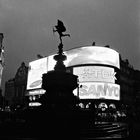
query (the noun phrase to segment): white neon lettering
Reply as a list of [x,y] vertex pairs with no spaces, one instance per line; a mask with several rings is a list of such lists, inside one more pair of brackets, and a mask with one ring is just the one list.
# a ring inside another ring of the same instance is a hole
[[97,66],[99,67],[95,66],[85,66],[87,67],[82,67],[74,68],[74,74],[78,75],[80,83],[81,82],[91,81],[90,82],[96,81],[94,82],[99,81],[104,82],[115,83],[115,80],[117,80],[115,76],[116,75],[116,71],[115,73],[113,68],[112,68]]
[[110,86],[110,85],[106,83],[107,84],[103,84],[95,85],[91,84],[89,87],[85,85],[82,85],[79,89],[80,96],[91,96],[91,95],[98,98],[99,97],[107,97],[105,96],[110,97],[115,97],[113,96],[118,97],[119,97],[119,89],[120,91],[119,87],[114,86]]
[[87,91],[88,87],[85,85],[83,85],[79,88],[80,96],[87,95],[88,94]]

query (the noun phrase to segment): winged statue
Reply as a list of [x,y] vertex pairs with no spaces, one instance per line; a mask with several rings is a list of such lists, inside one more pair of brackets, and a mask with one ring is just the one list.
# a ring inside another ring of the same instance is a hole
[[62,44],[62,37],[69,36],[70,38],[70,34],[64,34],[64,33],[66,30],[66,28],[61,20],[58,19],[57,21],[57,25],[53,26],[56,28],[53,28],[53,32],[58,32],[60,41]]

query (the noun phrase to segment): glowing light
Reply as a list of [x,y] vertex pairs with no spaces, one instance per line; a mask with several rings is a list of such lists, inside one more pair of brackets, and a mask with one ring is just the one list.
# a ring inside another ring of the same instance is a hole
[[[67,67],[72,66],[86,64],[101,64],[113,66],[119,68],[120,68],[119,57],[119,53],[112,49],[98,46],[86,46],[88,47],[75,48],[77,49],[70,50],[65,52],[66,56],[67,54],[67,58],[66,62],[67,60],[66,64],[67,62]],[[69,59],[69,55],[73,56],[73,58]]]
[[86,83],[81,83],[79,89],[79,98],[84,99],[103,99],[101,98],[105,99],[120,100],[120,85],[108,83],[94,82],[84,82]]
[[42,74],[47,72],[47,58],[48,57],[44,58],[30,62],[29,65],[28,77],[27,82],[27,90],[28,90],[34,89],[41,88],[42,82]]
[[38,89],[34,90],[28,91],[28,94],[31,95],[35,95],[44,94],[46,91],[42,89]]
[[[100,64],[112,66],[119,68],[120,68],[119,57],[119,53],[112,49],[98,46],[88,46],[86,47],[77,48],[70,50],[66,51],[63,53],[67,56],[67,60],[65,61],[64,62],[65,66],[67,67],[79,65],[88,64]],[[48,70],[53,70],[56,63],[56,62],[53,58],[54,55],[50,55],[52,56],[48,56]]]
[[[64,52],[64,53],[67,57],[67,59],[64,63],[66,67],[72,67],[81,65],[94,64],[98,64],[117,67],[118,68],[120,68],[119,57],[119,53],[112,49],[104,47],[96,46],[85,46],[87,47],[82,47],[69,50]],[[30,90],[41,89],[42,81],[42,74],[46,73],[51,70],[54,70],[54,65],[55,67],[56,62],[53,58],[55,54],[47,57],[36,60],[29,63],[29,68],[27,82],[27,90]],[[117,73],[115,73],[113,68],[102,67],[100,66],[97,67],[93,66],[95,67],[90,67],[74,68],[74,74],[78,75],[80,77],[80,81],[83,82],[102,82],[115,83],[116,78],[115,75]],[[37,94],[41,94],[45,91],[42,92],[38,91],[31,91],[28,93],[32,95]],[[74,90],[77,91],[79,90]],[[76,94],[78,93],[73,93]]]
[[115,73],[113,68],[108,67],[96,66],[83,66],[81,67],[76,67],[73,69],[73,73],[78,76],[79,82],[104,82],[115,83],[116,78],[115,75],[117,73]]
[[41,103],[37,102],[31,102],[30,101],[29,106],[41,106]]

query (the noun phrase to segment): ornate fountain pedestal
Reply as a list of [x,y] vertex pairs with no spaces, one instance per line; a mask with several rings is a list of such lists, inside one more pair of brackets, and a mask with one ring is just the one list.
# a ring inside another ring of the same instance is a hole
[[62,98],[66,98],[73,95],[73,91],[77,86],[77,76],[76,76],[72,74],[60,71],[54,71],[56,70],[52,71],[51,71],[45,74],[43,74],[42,88],[46,90],[46,94],[48,94],[48,96],[52,96],[53,99],[51,100],[55,99],[55,96]]
[[78,98],[74,96],[73,91],[75,89],[78,87],[78,82],[77,84],[78,78],[78,76],[66,72],[66,68],[63,62],[65,59],[66,61],[66,57],[63,53],[63,49],[62,51],[63,44],[61,42],[58,47],[59,49],[59,50],[58,54],[54,56],[55,61],[56,59],[56,64],[53,71],[50,71],[44,74],[43,73],[42,82],[42,87],[45,91],[46,90],[45,97],[46,95],[46,104],[50,103],[49,104],[51,105],[52,103],[54,106],[58,106],[60,104],[64,104],[64,102],[66,107],[69,104],[73,104],[75,99],[77,99]]
[[[77,110],[76,109],[76,104],[77,104],[79,100],[78,97],[73,94],[73,90],[77,88],[78,86],[78,76],[71,74],[73,73],[68,73],[66,72],[66,68],[63,62],[66,58],[66,57],[63,53],[62,47],[64,46],[60,43],[59,47],[59,51],[57,55],[54,56],[55,61],[56,59],[56,64],[54,68],[54,70],[48,72],[42,75],[42,88],[47,91],[46,92],[41,98],[42,98],[42,106],[44,111],[46,111],[47,112],[42,115],[45,117],[44,119],[49,129],[50,134],[52,131],[56,134],[58,135],[62,133],[62,132],[66,134],[71,135],[69,134],[76,135],[73,133],[75,133],[77,129],[76,128],[77,124],[74,128],[72,128],[76,123],[77,118],[75,114],[76,114]],[[59,136],[62,137],[63,135]]]
[[63,50],[62,37],[70,35],[66,34],[61,33],[66,30],[63,24],[59,21],[55,31],[57,31],[59,35],[60,40],[60,44],[58,46],[58,52],[54,57],[55,61],[56,59],[56,64],[53,70],[43,74],[42,77],[42,88],[46,91],[44,95],[41,96],[41,100],[40,100],[42,105],[41,109],[43,113],[42,114],[42,125],[45,121],[45,125],[49,126],[48,127],[48,130],[51,134],[52,132],[58,135],[62,135],[60,136],[62,139],[63,134],[70,136],[75,135],[74,133],[76,133],[78,129],[75,128],[80,125],[76,124],[78,119],[76,119],[77,113],[77,108],[76,104],[79,102],[79,98],[73,94],[73,90],[77,88],[78,86],[78,76],[66,72],[66,68],[63,62],[64,61],[68,58],[64,55]]

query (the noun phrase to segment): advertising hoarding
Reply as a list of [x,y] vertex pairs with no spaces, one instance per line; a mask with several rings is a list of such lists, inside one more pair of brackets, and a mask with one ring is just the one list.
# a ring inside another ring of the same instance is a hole
[[80,83],[79,89],[79,93],[78,94],[80,95],[78,95],[80,99],[105,99],[120,100],[120,85],[108,83],[98,82],[83,82],[85,83]]
[[47,61],[47,57],[40,59],[30,62],[29,65],[28,75],[27,82],[27,90],[31,90],[41,88],[42,82],[42,74],[46,73],[48,69]]
[[[67,60],[64,61],[65,66],[68,67],[73,67],[74,73],[72,73],[79,76],[79,81],[82,82],[100,82],[115,83],[116,78],[115,75],[116,74],[113,68],[100,66],[96,66],[92,67],[88,66],[84,67],[76,67],[74,66],[81,65],[92,64],[96,65],[96,64],[100,65],[100,64],[117,67],[118,68],[120,68],[119,55],[119,53],[112,49],[104,47],[96,46],[85,46],[87,47],[82,47],[69,50],[64,52],[64,53],[67,57]],[[56,62],[53,58],[55,54],[44,58],[30,62],[29,65],[30,68],[28,72],[27,89],[28,90],[40,89],[42,84],[42,74],[47,72],[48,71],[54,70],[54,65],[55,67]],[[28,94],[37,94],[37,92],[31,92]],[[87,97],[83,96],[81,96],[85,98]]]
[[77,75],[80,83],[83,82],[104,82],[115,83],[116,77],[115,78],[116,71],[115,73],[114,68],[99,66],[82,66],[80,67],[74,67],[73,70],[73,74]]
[[[119,55],[120,54],[116,51],[112,49],[104,47],[96,46],[85,46],[87,47],[82,47],[69,50],[64,52],[64,53],[67,57],[67,59],[68,60],[64,61],[65,66],[67,67],[79,65],[92,64],[100,64],[112,66],[119,68],[120,68]],[[48,56],[48,70],[53,70],[54,66],[56,62],[53,58],[54,55],[50,55],[52,56]]]
[[[36,89],[28,91],[28,94],[26,95],[40,95],[45,93],[45,90],[43,89]],[[41,83],[42,83],[42,82],[41,81]]]
[[87,47],[83,47],[74,49],[67,51],[66,52],[67,57],[68,55],[67,66],[72,66],[82,64],[101,64],[113,66],[119,68],[120,68],[119,57],[119,53],[112,49],[104,47],[96,46],[85,46]]

